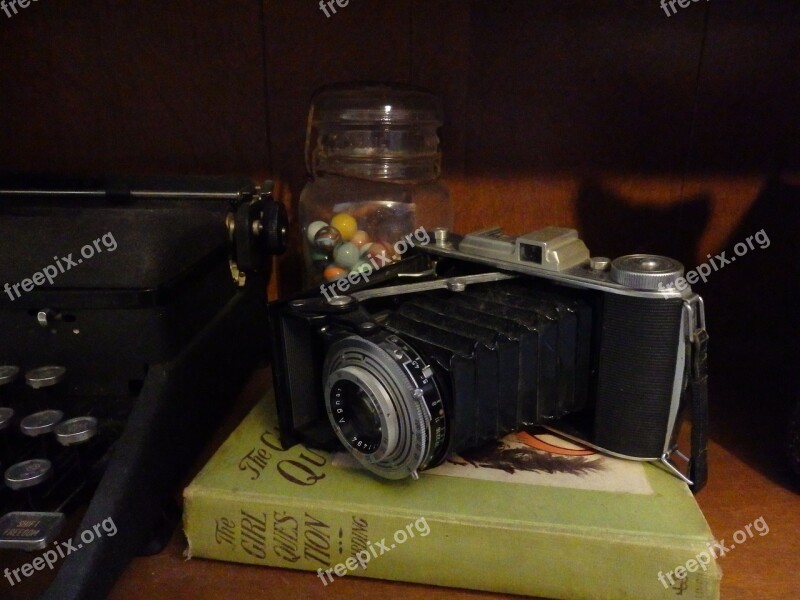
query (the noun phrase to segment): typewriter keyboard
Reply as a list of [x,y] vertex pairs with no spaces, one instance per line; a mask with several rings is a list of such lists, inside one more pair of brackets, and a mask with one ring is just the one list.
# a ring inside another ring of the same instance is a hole
[[113,441],[118,435],[118,418],[113,414],[115,403],[98,403],[97,398],[89,399],[66,395],[65,380],[68,372],[62,366],[41,366],[24,371],[16,366],[0,366],[0,512],[0,550],[35,551],[42,550],[56,539],[64,526],[65,518],[88,501],[101,478]]

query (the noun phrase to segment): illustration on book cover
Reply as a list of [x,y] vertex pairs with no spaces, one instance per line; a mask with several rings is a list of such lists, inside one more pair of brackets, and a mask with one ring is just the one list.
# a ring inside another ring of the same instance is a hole
[[[441,465],[424,473],[428,475],[470,478],[508,483],[539,485],[614,492],[623,492],[648,495],[653,493],[642,463],[617,459],[603,455],[552,434],[543,428],[536,428],[511,434],[498,441],[450,457]],[[359,468],[358,463],[347,453],[336,453],[332,462],[334,466]]]

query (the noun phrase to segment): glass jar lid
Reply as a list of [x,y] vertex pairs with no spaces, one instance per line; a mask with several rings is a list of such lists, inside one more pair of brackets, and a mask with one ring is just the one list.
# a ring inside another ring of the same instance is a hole
[[320,89],[313,98],[309,114],[306,144],[306,156],[308,171],[313,174],[330,173],[375,180],[430,180],[439,176],[441,160],[439,138],[437,131],[443,121],[441,100],[433,94],[420,88],[397,84],[338,84]]
[[421,88],[399,84],[369,83],[327,85],[317,91],[312,101],[310,120],[314,125],[337,124],[354,124],[366,125],[377,124],[401,126],[411,126],[429,124],[438,127],[442,125],[442,111],[441,102],[438,97]]

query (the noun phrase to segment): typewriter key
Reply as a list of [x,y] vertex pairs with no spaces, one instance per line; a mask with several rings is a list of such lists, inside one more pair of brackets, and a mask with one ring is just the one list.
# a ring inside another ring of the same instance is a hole
[[96,436],[98,424],[96,417],[84,416],[67,420],[59,424],[55,429],[55,437],[59,444],[64,447],[64,451],[75,463],[78,472],[84,476],[88,474],[86,453],[89,449],[87,444]]
[[58,403],[62,392],[62,383],[64,380],[67,372],[65,368],[60,366],[44,366],[29,370],[25,374],[25,381],[29,390],[27,396],[31,399],[33,408],[41,410]]
[[38,438],[41,444],[40,451],[43,457],[50,458],[53,456],[54,444],[51,437],[46,435],[52,432],[55,428],[63,419],[63,412],[59,410],[45,410],[27,416],[23,418],[20,424],[20,430],[22,434],[31,438]]
[[0,368],[0,405],[12,405],[11,391],[12,385],[16,380],[19,374],[20,369],[16,366],[2,365]]
[[44,497],[49,488],[43,485],[52,478],[54,471],[51,461],[44,459],[31,459],[14,464],[5,470],[4,480],[7,487],[14,492],[12,502],[11,510],[40,510],[42,506]]
[[56,539],[62,528],[65,520],[64,514],[60,513],[34,512],[9,512],[0,519],[0,549],[28,551],[43,550]]
[[0,464],[5,464],[11,460],[10,432],[4,432],[4,430],[8,429],[14,416],[14,409],[7,407],[0,407]]
[[52,465],[50,461],[45,459],[33,459],[14,464],[5,471],[4,479],[7,486],[13,490],[18,490],[29,489],[39,485],[49,480],[53,473]]
[[60,383],[64,378],[66,374],[66,368],[59,366],[45,366],[30,370],[25,375],[25,379],[28,386],[34,389],[39,389],[52,387]]
[[9,426],[12,419],[14,415],[14,411],[12,408],[4,407],[0,407],[0,431],[4,430]]
[[55,433],[58,443],[64,446],[71,446],[84,443],[92,439],[95,435],[97,431],[97,419],[89,416],[75,418],[59,423],[55,428]]
[[17,378],[20,370],[19,367],[13,366],[5,365],[0,367],[0,387],[14,382]]
[[27,416],[23,418],[20,424],[20,429],[23,434],[30,437],[37,437],[52,432],[63,419],[63,412],[59,410],[45,410]]

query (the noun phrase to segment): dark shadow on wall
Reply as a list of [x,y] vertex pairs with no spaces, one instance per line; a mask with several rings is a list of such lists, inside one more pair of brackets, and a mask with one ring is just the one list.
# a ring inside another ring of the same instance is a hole
[[[711,423],[713,437],[743,460],[757,468],[775,482],[797,488],[798,482],[791,477],[786,454],[787,429],[791,412],[799,399],[800,366],[798,297],[800,276],[798,229],[800,225],[800,187],[787,184],[776,177],[769,180],[740,224],[717,252],[734,261],[710,275],[707,283],[692,287],[705,298],[710,342]],[[737,257],[736,248],[742,253],[752,235],[754,248]]]
[[677,259],[685,265],[693,265],[700,239],[710,219],[710,197],[704,193],[667,206],[646,206],[639,203],[635,205],[592,181],[587,181],[581,187],[575,202],[580,235],[595,256],[607,256],[612,258],[635,253],[659,254]]

